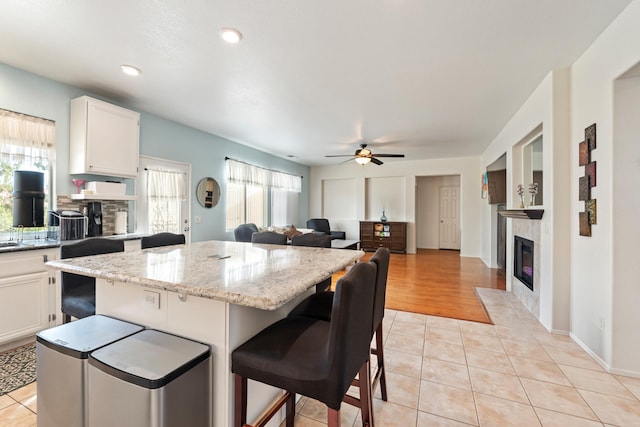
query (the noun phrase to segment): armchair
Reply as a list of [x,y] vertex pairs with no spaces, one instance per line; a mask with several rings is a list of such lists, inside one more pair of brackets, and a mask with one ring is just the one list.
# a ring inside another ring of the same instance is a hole
[[251,238],[252,234],[259,231],[257,226],[251,222],[246,224],[241,224],[234,229],[234,233],[235,241],[240,242],[251,242]]
[[343,231],[331,231],[328,219],[324,218],[313,218],[306,221],[306,228],[313,229],[317,233],[321,233],[325,234],[330,235],[332,239],[339,239],[344,240],[346,237],[346,233]]

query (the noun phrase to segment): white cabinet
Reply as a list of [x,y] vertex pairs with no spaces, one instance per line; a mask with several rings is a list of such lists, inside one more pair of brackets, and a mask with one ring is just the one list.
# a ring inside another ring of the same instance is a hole
[[69,173],[74,174],[85,173],[118,177],[136,177],[138,168],[139,146],[139,113],[95,99],[85,96],[71,100],[70,119],[70,158]]
[[4,253],[0,254],[0,345],[31,336],[39,331],[55,324],[55,302],[56,288],[54,279],[56,275],[54,271],[47,269],[44,264],[47,260],[57,256],[57,249],[50,250],[36,250]]

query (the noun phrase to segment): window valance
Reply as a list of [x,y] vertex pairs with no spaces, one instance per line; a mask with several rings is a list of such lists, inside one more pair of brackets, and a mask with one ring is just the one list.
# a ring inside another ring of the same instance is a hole
[[300,193],[302,189],[302,177],[274,170],[263,168],[233,159],[227,158],[227,179],[232,182],[255,185],[262,185]]
[[7,110],[0,109],[0,142],[8,143],[14,145],[44,149],[45,148],[53,148],[55,145],[56,134],[54,121],[36,117]]

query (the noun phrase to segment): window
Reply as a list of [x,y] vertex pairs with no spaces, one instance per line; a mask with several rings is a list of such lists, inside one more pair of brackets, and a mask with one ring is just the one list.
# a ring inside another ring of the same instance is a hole
[[298,196],[301,191],[301,177],[285,173],[262,168],[232,159],[227,159],[226,224],[227,230],[231,230],[243,223],[254,223],[259,226],[268,225],[286,225],[294,223],[297,219],[298,207]]
[[55,122],[44,119],[0,109],[0,232],[10,231],[13,226],[13,173],[17,170],[43,171],[45,188],[44,213],[51,207],[51,187],[55,142]]

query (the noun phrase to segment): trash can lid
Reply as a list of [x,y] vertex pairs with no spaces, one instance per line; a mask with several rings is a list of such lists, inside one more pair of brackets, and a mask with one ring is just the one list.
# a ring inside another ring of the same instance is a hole
[[154,389],[162,387],[208,358],[210,354],[210,347],[205,344],[155,330],[145,330],[143,331],[95,351],[89,356],[89,364],[107,373],[120,379],[148,389]]
[[143,330],[142,326],[106,316],[100,315],[93,315],[88,317],[38,332],[36,336],[37,342],[57,351],[79,359],[86,359],[91,352],[113,342]]

